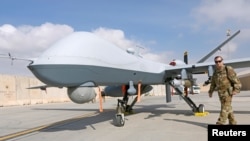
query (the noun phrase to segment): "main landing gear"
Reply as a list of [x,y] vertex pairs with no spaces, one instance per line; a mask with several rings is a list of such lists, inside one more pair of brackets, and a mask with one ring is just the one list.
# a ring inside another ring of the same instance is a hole
[[204,113],[205,111],[204,105],[203,104],[199,104],[199,106],[198,106],[190,99],[191,98],[182,94],[179,95],[186,101],[186,102],[191,108],[194,113],[198,113],[196,112],[200,113]]
[[181,89],[183,88],[173,85],[172,83],[168,83],[175,89],[176,93],[180,95],[180,97],[182,97],[185,101],[191,108],[194,113],[204,114],[205,113],[205,109],[203,104],[199,104],[199,106],[198,106],[192,101],[190,97],[188,97],[186,93],[185,95],[184,93]]

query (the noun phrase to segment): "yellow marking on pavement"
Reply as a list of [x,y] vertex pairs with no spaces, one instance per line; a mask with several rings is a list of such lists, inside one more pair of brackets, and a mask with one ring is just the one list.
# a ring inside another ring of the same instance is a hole
[[196,111],[195,116],[206,116],[210,113],[208,112],[197,112]]

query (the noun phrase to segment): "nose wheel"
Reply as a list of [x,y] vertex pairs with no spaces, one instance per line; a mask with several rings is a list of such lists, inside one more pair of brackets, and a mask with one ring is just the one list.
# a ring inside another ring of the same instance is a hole
[[121,127],[124,126],[125,122],[125,118],[123,113],[117,113],[116,116],[116,122],[117,126]]
[[116,108],[117,112],[115,116],[117,126],[122,127],[120,126],[124,126],[125,122],[125,118],[124,113],[125,112],[124,101],[119,99],[118,98],[117,110]]
[[129,105],[128,106],[127,101],[126,97],[125,100],[118,99],[118,103],[117,105],[116,112],[117,112],[115,116],[116,124],[119,127],[124,126],[125,122],[125,113],[128,114],[133,114],[133,110],[132,108],[136,101],[137,101],[137,96],[132,103],[133,104]]
[[[118,99],[118,101],[116,111],[117,112],[115,116],[116,124],[119,127],[124,126],[125,122],[125,114],[128,115],[126,114],[131,114],[135,113],[133,111],[133,107],[137,101],[140,97],[141,94],[139,93],[141,92],[139,82],[138,87],[138,94],[134,99],[131,104],[128,104],[129,95],[134,95],[136,91],[136,90],[134,87],[135,92],[129,92],[128,93],[129,89],[133,88],[133,86],[125,86],[124,90],[125,91],[124,94],[122,101],[121,99]],[[132,85],[131,82],[130,85]]]

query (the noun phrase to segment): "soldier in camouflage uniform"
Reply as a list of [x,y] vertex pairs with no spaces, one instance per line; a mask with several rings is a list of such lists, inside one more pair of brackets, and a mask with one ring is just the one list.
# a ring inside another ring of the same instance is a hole
[[216,56],[214,59],[216,66],[215,71],[212,77],[211,82],[210,88],[208,92],[209,93],[209,97],[211,98],[214,90],[216,89],[218,90],[218,94],[221,105],[221,109],[219,117],[217,122],[215,123],[221,125],[226,124],[227,119],[229,120],[229,124],[232,125],[238,124],[237,123],[234,116],[233,111],[231,104],[233,95],[234,95],[240,92],[241,87],[241,83],[238,78],[237,75],[234,70],[231,66],[225,66],[223,63],[223,58],[220,56]]

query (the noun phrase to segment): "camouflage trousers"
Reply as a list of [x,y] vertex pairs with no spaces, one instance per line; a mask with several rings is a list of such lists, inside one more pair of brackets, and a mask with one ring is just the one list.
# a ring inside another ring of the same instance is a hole
[[238,123],[237,122],[235,119],[233,111],[231,104],[232,102],[232,95],[229,95],[228,92],[226,92],[222,94],[219,94],[219,97],[221,105],[221,109],[219,117],[217,122],[216,123],[216,124],[220,124],[222,125],[226,124],[227,120],[228,120],[230,125],[234,125]]

